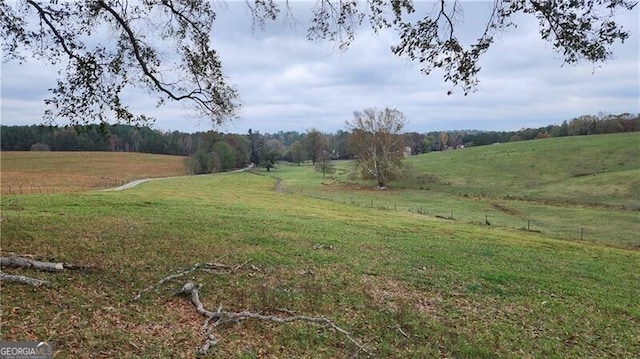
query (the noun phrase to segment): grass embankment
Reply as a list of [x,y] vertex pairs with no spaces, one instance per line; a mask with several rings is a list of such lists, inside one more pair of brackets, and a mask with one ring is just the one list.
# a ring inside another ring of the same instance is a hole
[[[2,340],[47,340],[54,343],[59,357],[193,357],[202,340],[201,323],[187,299],[173,296],[183,281],[173,281],[143,296],[140,302],[130,302],[137,292],[179,268],[187,268],[195,262],[221,262],[236,265],[249,261],[256,269],[247,265],[233,273],[194,272],[193,279],[203,284],[202,301],[213,311],[220,303],[228,310],[246,310],[278,315],[283,308],[303,314],[329,317],[363,341],[381,358],[440,357],[474,358],[491,357],[533,358],[634,357],[640,352],[640,252],[553,240],[537,233],[509,231],[435,219],[406,211],[376,210],[274,191],[274,179],[243,173],[228,175],[196,177],[146,183],[122,192],[11,196],[2,198],[2,253],[33,254],[67,262],[94,264],[95,269],[87,273],[53,274],[11,270],[51,280],[55,287],[36,289],[15,285],[2,285]],[[338,334],[299,324],[277,325],[247,321],[216,330],[220,343],[212,350],[214,358],[297,357],[327,358],[348,357],[357,350]]]
[[410,157],[407,162],[413,169],[413,181],[395,182],[385,191],[376,190],[371,183],[352,180],[349,175],[353,170],[350,162],[337,162],[337,173],[324,179],[310,167],[282,166],[273,174],[283,179],[281,188],[287,192],[324,198],[360,206],[418,212],[434,217],[452,217],[455,221],[498,227],[539,231],[554,238],[595,242],[630,248],[640,248],[640,133],[558,138],[504,144],[433,153]]
[[184,162],[184,157],[176,156],[143,154],[139,153],[105,152],[11,152],[1,151],[0,156],[1,191],[3,195],[10,194],[24,194],[85,191],[95,189],[116,186],[138,179],[184,175],[188,174]]

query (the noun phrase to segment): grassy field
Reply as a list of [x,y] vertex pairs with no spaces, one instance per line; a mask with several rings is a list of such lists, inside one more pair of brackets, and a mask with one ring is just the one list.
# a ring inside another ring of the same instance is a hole
[[438,191],[459,195],[479,195],[495,198],[519,199],[547,203],[630,209],[640,210],[640,133],[621,133],[607,135],[562,137],[471,148],[458,151],[439,152],[413,157],[410,161],[421,175],[429,179],[424,185]]
[[[157,358],[193,358],[204,339],[203,322],[187,298],[174,295],[187,278],[202,284],[201,298],[206,308],[284,316],[290,313],[328,317],[366,345],[366,349],[381,358],[633,358],[640,350],[640,251],[557,239],[549,234],[426,215],[413,208],[391,208],[392,203],[410,202],[420,193],[453,209],[455,219],[465,211],[479,214],[494,203],[510,208],[542,205],[566,215],[559,203],[518,199],[507,199],[481,192],[466,197],[453,191],[400,188],[380,191],[348,179],[348,164],[343,164],[335,178],[324,178],[309,167],[281,166],[272,173],[282,179],[248,173],[187,177],[149,182],[124,191],[11,195],[1,196],[1,254],[20,254],[48,260],[93,265],[88,272],[48,273],[2,268],[7,273],[28,275],[52,281],[52,287],[36,288],[3,282],[0,301],[1,340],[45,340],[54,343],[57,358],[109,358],[132,357]],[[298,323],[282,325],[249,320],[211,329],[220,341],[209,353],[213,358],[335,358],[368,357],[339,333]],[[171,280],[144,294],[139,302],[132,300],[138,292],[168,275],[205,262],[222,263],[238,269],[227,271],[197,271],[184,278]],[[583,218],[593,216],[593,222],[610,210],[612,219],[621,213],[639,213],[597,204],[565,204]],[[638,225],[629,217],[626,226]],[[427,162],[429,155],[415,159]]]
[[588,241],[629,248],[640,248],[640,133],[548,139],[504,144],[453,151],[432,153],[411,157],[406,161],[413,169],[412,181],[395,182],[385,191],[376,190],[371,182],[355,181],[350,175],[353,171],[351,162],[337,162],[337,174],[324,178],[309,166],[280,166],[272,175],[282,179],[280,186],[282,191],[316,197],[354,205],[426,214],[431,217],[442,217],[460,222],[482,225],[489,223],[494,227],[539,231],[550,237],[567,240]]
[[188,174],[184,165],[184,157],[176,156],[142,154],[138,153],[96,152],[11,152],[1,151],[0,156],[0,181],[2,194],[24,194],[86,191],[92,189],[114,187],[136,179],[184,175]]
[[[249,262],[234,272],[194,272],[191,278],[203,284],[202,300],[209,310],[221,305],[226,309],[283,315],[282,308],[302,314],[328,317],[367,344],[367,349],[379,357],[534,358],[633,357],[640,352],[640,276],[640,252],[550,239],[538,233],[505,230],[443,220],[404,211],[377,210],[275,191],[273,178],[244,173],[149,182],[122,192],[6,196],[2,197],[2,252],[34,255],[60,261],[95,265],[93,271],[62,274],[37,273],[26,270],[5,270],[51,280],[53,287],[37,289],[11,284],[2,285],[2,340],[47,340],[54,343],[58,357],[193,357],[203,339],[202,322],[187,299],[173,295],[183,281],[173,280],[145,294],[139,302],[131,300],[139,291],[167,275],[198,262],[220,262],[234,266]],[[228,358],[279,357],[348,358],[358,350],[338,333],[299,324],[279,325],[247,320],[214,330],[221,342],[212,350],[211,357]]]

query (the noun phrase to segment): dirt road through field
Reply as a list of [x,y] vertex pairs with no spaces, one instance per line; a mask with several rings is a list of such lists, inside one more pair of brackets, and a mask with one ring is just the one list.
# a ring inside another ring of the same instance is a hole
[[[140,184],[151,181],[171,179],[189,177],[193,177],[193,175],[188,176],[179,176],[165,177],[142,179],[136,180],[125,184],[121,186],[107,189],[102,191],[120,191],[132,188]],[[222,172],[210,174],[198,175],[196,176],[203,176],[220,175],[236,173],[242,172],[253,168],[253,165],[245,168],[228,172]]]

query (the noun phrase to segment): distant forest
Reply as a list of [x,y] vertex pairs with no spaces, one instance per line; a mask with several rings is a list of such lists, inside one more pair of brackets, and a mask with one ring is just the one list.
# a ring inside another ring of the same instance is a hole
[[[250,163],[260,164],[268,166],[279,160],[287,160],[298,163],[310,159],[315,163],[320,153],[331,159],[347,159],[353,156],[349,146],[349,132],[321,133],[313,128],[304,134],[294,131],[261,134],[250,130],[248,134],[228,134],[212,131],[191,133],[158,131],[150,128],[125,125],[91,125],[61,128],[57,127],[32,125],[28,126],[1,126],[1,151],[107,151],[134,152],[199,157],[192,165],[192,172],[197,173],[217,172],[245,166]],[[587,115],[545,127],[520,129],[516,131],[485,131],[475,130],[437,131],[425,133],[409,132],[404,134],[405,144],[413,154],[516,141],[521,141],[542,138],[640,131],[640,114],[624,114],[599,116]]]

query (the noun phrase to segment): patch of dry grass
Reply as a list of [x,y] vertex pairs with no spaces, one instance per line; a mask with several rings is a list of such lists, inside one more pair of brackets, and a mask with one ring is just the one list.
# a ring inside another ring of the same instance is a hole
[[184,157],[178,156],[115,152],[10,152],[2,151],[0,155],[0,180],[2,194],[28,194],[77,192],[116,186],[138,179],[186,175],[187,171],[184,165]]

